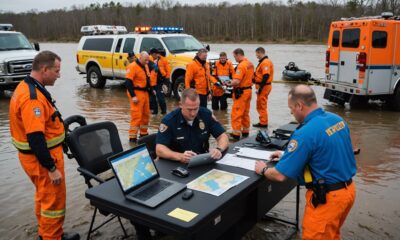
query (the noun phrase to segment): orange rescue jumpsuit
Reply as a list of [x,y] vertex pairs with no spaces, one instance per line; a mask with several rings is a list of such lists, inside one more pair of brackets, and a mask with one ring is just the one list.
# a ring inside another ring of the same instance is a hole
[[[220,76],[232,76],[234,72],[234,68],[232,62],[229,60],[227,60],[223,65],[218,59],[215,64],[215,76],[219,77]],[[213,96],[217,96],[218,97],[223,96],[225,91],[220,87],[214,85],[212,89],[213,91]]]
[[[62,146],[65,136],[64,125],[59,117],[51,118],[56,110],[41,92],[32,84],[31,90],[36,93],[36,97],[31,97],[30,88],[27,82],[23,81],[16,88],[10,101],[10,107],[9,111],[10,121],[10,128],[13,144],[19,150],[18,154],[20,162],[24,170],[35,186],[35,211],[38,223],[38,234],[45,240],[49,239],[56,240],[60,240],[63,233],[63,226],[66,204],[66,194],[63,153]],[[43,132],[51,156],[57,169],[62,175],[61,183],[57,185],[53,184],[48,174],[49,170],[41,165],[35,154],[33,154],[27,139],[27,135],[36,132]]]
[[[155,60],[155,64],[157,64],[160,73],[163,78],[169,79],[171,74],[171,68],[169,65],[168,61],[165,57],[161,56],[160,55],[159,59]],[[151,86],[153,86],[153,87],[157,85],[158,74],[155,70],[151,71]]]
[[[252,93],[251,89],[252,87],[252,82],[254,74],[254,65],[245,57],[238,65],[234,74],[232,78],[240,81],[239,86],[234,88],[233,101],[231,116],[232,134],[236,136],[240,137],[241,134],[248,134],[250,129],[250,105]],[[238,88],[242,89],[243,91],[242,95],[238,99],[235,93]]]
[[201,106],[203,107],[207,107],[207,96],[209,93],[211,89],[211,85],[210,85],[215,79],[211,78],[210,70],[210,66],[208,62],[205,63],[204,66],[196,59],[194,59],[193,62],[189,63],[186,68],[185,79],[185,88],[195,88],[197,93],[200,95]]
[[129,133],[129,139],[137,139],[137,134],[140,128],[140,136],[148,135],[148,127],[150,115],[149,96],[148,89],[150,86],[150,74],[149,69],[147,64],[143,66],[137,61],[128,65],[127,72],[125,77],[131,81],[134,87],[134,93],[137,98],[138,102],[136,103],[133,102],[132,97],[128,90],[127,93],[130,104],[131,119]]
[[353,183],[344,188],[339,190],[328,192],[326,195],[326,204],[321,204],[315,208],[312,203],[313,190],[308,189],[306,193],[306,202],[303,221],[302,232],[302,240],[340,240],[340,229],[352,207],[355,200],[355,183]]
[[171,71],[171,69],[166,58],[162,56],[159,57],[159,58],[155,60],[154,65],[156,65],[157,69],[153,68],[150,74],[151,74],[151,85],[156,92],[156,95],[151,95],[150,98],[150,106],[154,114],[158,113],[158,105],[160,106],[162,113],[166,113],[167,109],[167,108],[163,91],[162,86],[163,86],[162,81],[162,80],[171,78],[170,77]]
[[257,110],[259,114],[259,123],[264,125],[268,125],[268,97],[272,89],[272,87],[271,83],[273,79],[274,69],[274,67],[271,60],[266,57],[265,57],[260,60],[260,61],[256,69],[255,75],[255,79],[256,89],[259,90],[265,74],[269,74],[267,81],[263,87],[261,92],[257,91],[257,103],[256,101]]

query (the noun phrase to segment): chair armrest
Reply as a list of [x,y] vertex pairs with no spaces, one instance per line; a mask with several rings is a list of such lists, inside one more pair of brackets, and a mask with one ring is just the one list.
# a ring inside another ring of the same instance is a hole
[[104,183],[105,181],[96,175],[86,169],[82,168],[83,167],[78,167],[77,169],[81,174],[82,175],[89,180],[92,179],[93,179],[100,183]]

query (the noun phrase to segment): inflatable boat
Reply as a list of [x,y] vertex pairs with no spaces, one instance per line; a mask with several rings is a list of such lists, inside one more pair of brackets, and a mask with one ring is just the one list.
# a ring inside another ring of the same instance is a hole
[[282,72],[283,78],[284,80],[293,81],[307,81],[311,79],[311,73],[305,70],[302,70],[298,68],[294,62],[289,62],[287,66],[285,66],[285,70]]

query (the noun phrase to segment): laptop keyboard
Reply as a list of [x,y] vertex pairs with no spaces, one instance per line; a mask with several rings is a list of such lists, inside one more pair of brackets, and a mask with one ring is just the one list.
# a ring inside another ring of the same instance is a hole
[[159,181],[146,189],[132,196],[142,201],[145,201],[149,199],[160,192],[167,188],[168,186],[172,185],[172,183],[167,181],[159,180]]

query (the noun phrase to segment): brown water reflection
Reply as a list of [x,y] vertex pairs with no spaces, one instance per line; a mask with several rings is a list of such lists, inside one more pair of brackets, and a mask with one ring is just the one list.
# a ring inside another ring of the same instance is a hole
[[[400,113],[392,112],[377,104],[369,106],[367,109],[353,110],[346,108],[340,108],[322,99],[324,88],[316,86],[315,90],[320,104],[327,110],[339,114],[348,122],[352,133],[353,144],[361,149],[361,153],[357,157],[358,172],[355,181],[357,185],[357,200],[343,228],[343,239],[398,239],[400,232],[398,225],[400,218],[400,188],[398,183],[400,179]],[[128,138],[129,118],[129,105],[125,89],[120,82],[108,83],[105,89],[92,89],[86,83],[84,77],[75,71],[75,54],[76,44],[41,44],[42,49],[55,51],[62,56],[61,78],[49,90],[53,95],[64,117],[79,114],[85,116],[88,122],[111,121],[117,125],[121,139],[125,148],[129,148]],[[35,223],[33,201],[33,187],[20,166],[15,150],[10,142],[8,112],[9,98],[0,98],[0,237],[6,239],[33,239],[35,235]],[[317,79],[323,76],[325,47],[317,45],[265,45],[268,54],[274,63],[276,71],[275,79],[279,79],[284,66],[290,61],[295,61],[300,67],[309,70]],[[67,191],[67,212],[65,228],[68,232],[72,229],[85,235],[91,215],[91,208],[84,196],[85,187],[83,179],[76,171],[77,165],[74,160],[66,159]],[[293,120],[287,107],[287,94],[292,84],[274,84],[269,102],[270,128],[274,129],[281,125]],[[241,46],[252,62],[257,63],[253,51],[260,45],[211,44],[213,51],[226,51],[230,57],[234,48]],[[290,218],[294,218],[294,193],[290,193],[274,210],[274,213]],[[280,239],[278,234],[265,234],[265,230],[275,227],[262,222],[252,232],[247,235],[246,239],[272,239]],[[111,224],[94,239],[110,239],[119,237],[121,232],[117,224]],[[230,106],[227,111],[215,111],[214,113],[226,129],[230,129]],[[161,114],[151,117],[151,125],[150,132],[155,132],[162,118]],[[254,94],[250,110],[252,123],[258,122]],[[179,106],[178,101],[171,99],[167,102],[169,111]],[[285,227],[276,227],[273,232],[285,232]],[[132,228],[127,229],[132,234]],[[256,129],[251,129],[254,134]]]

